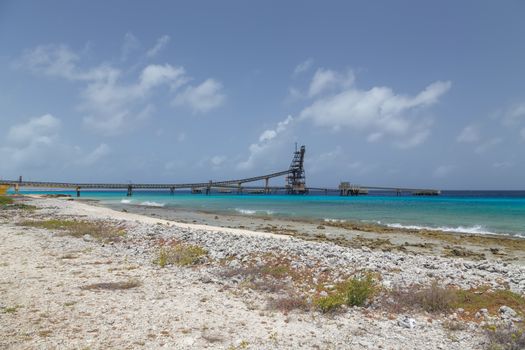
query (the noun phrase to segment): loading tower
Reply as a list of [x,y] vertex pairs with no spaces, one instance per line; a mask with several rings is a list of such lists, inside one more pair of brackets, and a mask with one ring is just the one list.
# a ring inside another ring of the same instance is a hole
[[290,165],[289,172],[286,178],[286,189],[289,194],[303,194],[307,193],[305,182],[304,158],[305,152],[305,148],[304,144],[298,151],[296,146],[294,156]]

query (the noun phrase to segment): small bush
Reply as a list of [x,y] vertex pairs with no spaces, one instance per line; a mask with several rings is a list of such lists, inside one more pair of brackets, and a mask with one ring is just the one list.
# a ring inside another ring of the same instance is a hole
[[456,299],[456,294],[455,290],[443,287],[440,286],[437,281],[433,281],[430,287],[422,289],[416,293],[416,298],[423,310],[430,312],[445,312],[451,310]]
[[332,294],[334,295],[329,295],[317,298],[314,301],[315,306],[320,309],[323,313],[334,311],[340,307],[344,304],[344,299],[342,295],[338,294]]
[[363,277],[359,278],[354,277],[341,285],[339,287],[343,294],[345,299],[345,303],[350,306],[363,306],[366,302],[369,299],[375,294],[376,288],[376,284],[374,279],[371,274],[368,274]]
[[498,326],[485,331],[487,332],[488,342],[486,346],[486,350],[518,350],[525,349],[525,332],[521,329],[517,329],[511,326]]
[[0,206],[10,205],[14,203],[13,199],[9,197],[0,195]]
[[169,264],[173,264],[181,266],[186,266],[195,265],[202,261],[203,258],[208,254],[206,250],[200,246],[188,244],[177,243],[171,245],[163,246],[160,248],[156,262],[159,266],[164,267]]
[[349,306],[362,306],[374,296],[377,291],[376,281],[371,274],[367,274],[360,277],[354,277],[344,282],[337,285],[334,292],[326,296],[317,298],[314,302],[319,309],[324,312],[332,311],[345,304]]
[[117,241],[126,234],[125,230],[110,224],[103,222],[69,220],[51,219],[53,220],[33,221],[23,221],[20,225],[47,229],[48,230],[57,230],[62,231],[66,234],[75,237],[80,238],[86,235],[89,235],[98,240],[105,241]]

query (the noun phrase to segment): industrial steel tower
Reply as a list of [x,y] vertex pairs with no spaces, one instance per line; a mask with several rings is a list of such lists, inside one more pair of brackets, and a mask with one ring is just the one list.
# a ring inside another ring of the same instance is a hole
[[305,145],[301,146],[300,150],[297,150],[297,144],[289,170],[289,174],[286,178],[286,188],[288,194],[303,194],[307,193],[305,182],[304,158],[305,152]]

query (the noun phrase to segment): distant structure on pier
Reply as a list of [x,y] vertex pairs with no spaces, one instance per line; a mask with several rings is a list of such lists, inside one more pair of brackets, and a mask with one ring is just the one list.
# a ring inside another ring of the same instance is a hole
[[289,169],[289,173],[286,177],[286,188],[288,194],[304,194],[308,192],[305,181],[304,159],[305,153],[305,145],[301,146],[300,150],[297,150],[297,143],[294,155]]

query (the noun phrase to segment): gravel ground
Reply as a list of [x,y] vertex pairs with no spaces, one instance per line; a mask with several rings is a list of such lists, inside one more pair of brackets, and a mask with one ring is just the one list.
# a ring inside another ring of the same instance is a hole
[[[315,277],[328,271],[335,278],[364,269],[382,274],[382,287],[405,286],[415,283],[428,283],[435,279],[465,288],[489,284],[495,287],[507,285],[516,292],[523,293],[525,289],[525,269],[519,265],[501,261],[479,262],[426,255],[418,255],[342,247],[329,243],[307,241],[268,233],[177,223],[61,199],[25,199],[40,208],[36,211],[16,210],[0,212],[0,348],[15,349],[53,349],[160,348],[193,349],[202,348],[227,349],[483,349],[485,340],[484,333],[477,323],[469,323],[461,330],[451,330],[444,326],[445,319],[422,313],[406,315],[415,320],[414,328],[406,327],[398,320],[405,315],[392,315],[376,308],[349,308],[334,314],[324,314],[314,310],[284,313],[267,307],[270,294],[243,287],[241,282],[223,275],[224,269],[236,267],[271,254],[286,257],[294,269],[307,269]],[[119,242],[103,244],[89,236],[78,238],[63,235],[58,231],[16,225],[25,219],[80,218],[84,220],[101,220],[126,229],[127,235]],[[208,256],[202,264],[189,267],[169,266],[162,268],[155,263],[159,241],[173,241],[199,245],[208,251]],[[128,289],[94,288],[99,283],[123,283]]]

